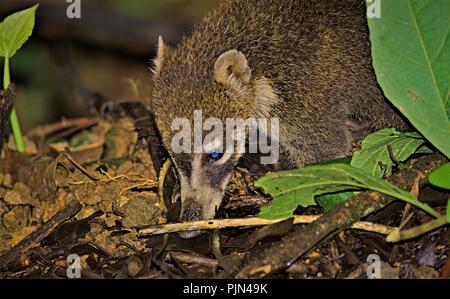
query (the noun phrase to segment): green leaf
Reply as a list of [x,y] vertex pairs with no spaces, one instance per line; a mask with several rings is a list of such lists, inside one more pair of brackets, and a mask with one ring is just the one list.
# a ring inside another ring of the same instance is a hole
[[450,190],[450,162],[447,163],[432,171],[429,176],[429,182],[433,185],[438,187],[441,188]]
[[[339,192],[324,194],[316,197],[315,201],[326,211],[330,211],[331,210],[356,194],[356,193],[352,191],[346,192]],[[315,165],[324,165],[336,163],[342,163],[350,165],[351,161],[351,157],[347,157],[343,158],[339,158],[334,160],[325,161],[314,164]]]
[[[431,151],[423,144],[424,142],[417,133],[403,133],[399,132],[394,129],[384,129],[367,136],[362,143],[362,149],[356,152],[352,158],[346,158],[320,163],[320,165],[324,165],[332,163],[341,163],[350,164],[374,176],[381,177],[385,174],[390,175],[394,164],[389,151],[388,146],[390,146],[393,155],[397,161],[404,161],[421,148],[423,152],[429,153]],[[316,202],[323,208],[328,211],[355,195],[355,192],[339,192],[322,195],[316,198]]]
[[314,197],[322,194],[352,190],[369,189],[377,191],[405,201],[421,208],[436,217],[439,215],[427,205],[420,202],[407,192],[385,181],[370,175],[355,167],[341,163],[318,165],[312,165],[299,169],[270,173],[258,180],[254,185],[262,188],[265,192],[270,194],[273,198],[271,206],[262,208],[258,216],[267,219],[283,218],[291,216],[299,204],[304,207],[315,204]]
[[391,148],[392,156],[398,161],[402,162],[409,158],[424,142],[418,133],[403,133],[399,132],[394,129],[383,129],[369,135],[363,140],[361,149],[355,152],[352,159],[351,165],[361,169],[368,174],[381,178],[384,174],[389,175],[392,173],[392,169],[394,162],[389,151],[389,145]]
[[350,191],[346,192],[342,192],[326,194],[316,197],[316,201],[326,212],[330,211],[352,197],[356,194],[356,192]]
[[432,154],[433,152],[434,151],[425,145],[421,145],[416,151],[415,154]]
[[447,207],[447,222],[450,223],[450,200],[448,200]]
[[29,8],[12,14],[5,18],[0,24],[0,56],[5,57],[11,58],[17,51],[25,43],[32,33],[35,21],[35,14],[38,4],[37,4]]
[[378,81],[386,96],[409,120],[419,132],[444,154],[450,158],[450,124],[449,120],[450,106],[450,66],[450,0],[396,0],[394,1],[381,1],[381,18],[368,18],[372,51],[373,64]]
[[259,213],[258,217],[269,219],[289,218],[289,217],[293,216],[293,213],[297,208],[300,204],[303,208],[304,207],[315,205],[314,195],[310,192],[306,192],[303,194],[299,192],[286,192],[285,194],[281,194],[273,198],[272,203],[270,206],[263,207]]

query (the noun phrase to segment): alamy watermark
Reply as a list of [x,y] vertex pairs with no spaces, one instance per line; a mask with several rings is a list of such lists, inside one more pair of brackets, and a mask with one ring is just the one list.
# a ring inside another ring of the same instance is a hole
[[[367,9],[366,13],[368,18],[372,19],[373,18],[381,18],[381,1],[383,0],[366,0],[367,5]],[[81,17],[81,0],[66,0],[67,3],[71,4],[67,7],[66,14],[68,18],[73,19],[75,18],[80,19]]]
[[367,257],[367,261],[369,264],[366,270],[366,274],[369,279],[377,279],[381,278],[381,261],[379,255],[375,254],[371,254]]
[[81,260],[79,255],[75,254],[70,254],[66,259],[68,266],[66,270],[66,274],[67,278],[73,279],[75,278],[76,279],[81,278]]
[[[267,156],[261,156],[261,164],[273,164],[277,162],[279,157],[279,118],[250,118],[246,119],[238,118],[226,118],[225,125],[220,119],[213,117],[203,119],[202,110],[195,110],[193,114],[193,126],[188,118],[176,118],[172,121],[171,128],[173,132],[176,132],[171,141],[171,148],[174,153],[197,153],[195,154],[217,152],[227,154],[231,154],[235,153],[242,154],[246,153],[246,145],[248,140],[248,153],[259,153]],[[204,131],[209,132],[203,137]]]
[[377,18],[381,18],[381,0],[366,0],[367,7],[367,11],[366,12],[367,18],[372,19]]
[[67,3],[71,3],[69,4],[66,10],[66,16],[70,19],[80,19],[81,17],[81,0],[66,0]]

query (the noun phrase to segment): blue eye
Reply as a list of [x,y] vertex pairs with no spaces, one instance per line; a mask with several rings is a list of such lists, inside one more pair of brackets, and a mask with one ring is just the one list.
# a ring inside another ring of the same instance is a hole
[[213,160],[219,160],[223,155],[223,153],[222,153],[217,150],[212,150],[214,151],[211,151],[208,155],[209,158]]

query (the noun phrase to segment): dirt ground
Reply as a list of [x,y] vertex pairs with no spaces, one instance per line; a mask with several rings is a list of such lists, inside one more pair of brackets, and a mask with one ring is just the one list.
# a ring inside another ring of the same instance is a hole
[[[285,222],[265,227],[230,228],[214,231],[208,230],[196,239],[182,239],[175,233],[141,237],[138,233],[138,228],[167,223],[168,216],[163,213],[158,193],[158,179],[145,138],[140,139],[132,118],[123,117],[118,122],[96,117],[67,120],[34,129],[27,136],[26,154],[15,152],[12,140],[6,145],[2,155],[0,179],[0,278],[67,277],[67,268],[71,265],[67,258],[71,253],[80,256],[82,278],[198,278],[229,277],[238,270],[246,259],[257,254],[293,229],[293,224]],[[384,235],[356,230],[341,231],[323,241],[289,267],[273,276],[283,278],[366,278],[370,254],[376,254],[381,263],[381,275],[385,278],[428,278],[449,277],[450,229],[446,226],[411,241],[394,244],[386,243]],[[262,205],[270,204],[270,198],[252,186],[256,175],[242,165],[236,171],[226,193],[226,198],[219,212],[221,218],[254,216]],[[399,225],[404,211],[404,203],[396,202],[364,220],[394,226]],[[420,191],[420,197],[438,210],[444,211],[448,195],[427,187]],[[427,215],[413,209],[406,227],[417,225],[431,219]],[[297,210],[297,214],[318,214],[323,212],[317,207]]]

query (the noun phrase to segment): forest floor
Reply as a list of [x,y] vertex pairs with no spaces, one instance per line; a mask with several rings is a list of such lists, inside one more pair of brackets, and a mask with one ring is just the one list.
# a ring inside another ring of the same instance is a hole
[[[28,133],[25,153],[21,154],[15,151],[12,139],[5,146],[2,154],[0,172],[0,278],[66,278],[74,262],[69,256],[75,253],[79,258],[82,278],[203,278],[228,277],[240,269],[247,258],[254,256],[294,229],[292,222],[284,222],[268,226],[226,228],[219,230],[207,230],[196,239],[181,239],[176,232],[149,236],[139,235],[139,228],[165,224],[168,220],[162,209],[159,197],[158,178],[146,141],[138,136],[132,119],[124,117],[114,121],[99,117],[66,120],[34,129]],[[413,240],[394,244],[385,242],[385,235],[352,229],[338,232],[324,240],[286,269],[271,276],[278,278],[365,278],[373,255],[380,260],[382,278],[426,278],[449,277],[450,231],[448,225]],[[270,198],[252,186],[256,177],[252,170],[241,165],[235,172],[218,215],[219,219],[255,216],[261,207],[270,203]],[[366,221],[397,227],[405,215],[405,204],[395,201],[386,208],[365,218]],[[448,195],[426,186],[420,192],[420,199],[425,200],[436,209],[444,211]],[[412,227],[430,220],[429,216],[419,210],[411,209],[405,227]],[[295,213],[313,215],[323,213],[318,206],[299,210]],[[166,202],[170,211],[172,203]]]

